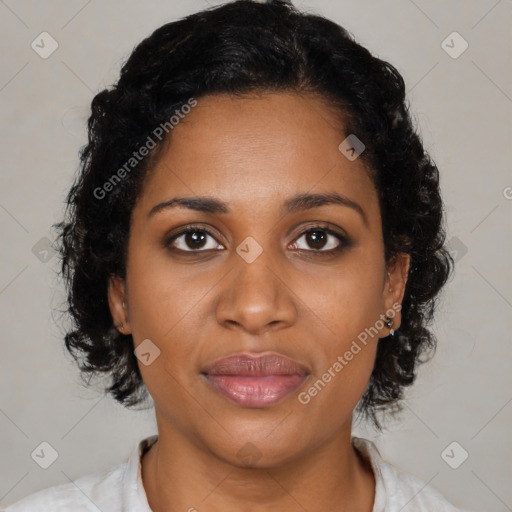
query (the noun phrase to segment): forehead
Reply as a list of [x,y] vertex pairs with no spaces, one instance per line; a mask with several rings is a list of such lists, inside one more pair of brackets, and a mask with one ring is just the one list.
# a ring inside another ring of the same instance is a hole
[[339,145],[349,134],[345,132],[341,115],[316,96],[287,93],[269,93],[258,95],[231,96],[223,94],[201,97],[190,113],[186,114],[172,130],[167,144],[159,155],[157,162],[146,178],[137,209],[147,212],[159,201],[163,201],[175,195],[186,196],[206,195],[216,197],[244,209],[257,209],[256,202],[268,209],[275,203],[282,203],[285,198],[300,193],[315,193],[335,191],[365,205],[369,215],[379,216],[376,191],[362,159],[350,160],[340,152]]

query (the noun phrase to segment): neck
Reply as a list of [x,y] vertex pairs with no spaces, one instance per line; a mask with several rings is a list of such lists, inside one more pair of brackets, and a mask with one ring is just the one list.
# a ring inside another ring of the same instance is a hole
[[174,429],[159,429],[159,440],[147,451],[142,460],[142,480],[152,512],[187,511],[223,512],[233,510],[243,510],[247,512],[301,511],[318,512],[327,510],[361,512],[372,512],[375,490],[375,479],[370,466],[352,446],[350,428],[343,429],[336,435],[311,451],[285,463],[270,468],[238,467],[221,459]]

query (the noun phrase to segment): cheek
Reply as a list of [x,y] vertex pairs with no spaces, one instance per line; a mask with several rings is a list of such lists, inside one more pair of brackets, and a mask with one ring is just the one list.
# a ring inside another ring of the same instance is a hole
[[371,258],[365,258],[363,254],[358,254],[335,269],[330,268],[328,278],[317,279],[315,287],[310,282],[308,288],[304,288],[302,293],[306,294],[310,318],[318,327],[315,343],[316,372],[311,384],[306,390],[305,402],[309,400],[312,407],[325,407],[333,411],[333,421],[336,421],[356,405],[366,387],[373,369],[379,337],[376,330],[383,327],[378,322],[383,309],[382,280],[383,264]]
[[354,253],[340,265],[326,270],[323,275],[317,273],[315,281],[306,282],[299,295],[306,298],[305,302],[310,310],[312,317],[317,319],[322,330],[327,336],[338,340],[338,348],[342,348],[350,340],[355,338],[367,328],[374,326],[380,314],[385,312],[382,285],[384,270],[384,264],[374,259],[368,258],[361,252]]
[[142,346],[148,338],[156,348],[157,357],[147,366],[140,357],[138,363],[143,381],[156,404],[171,403],[175,405],[165,413],[171,415],[174,422],[178,422],[180,418],[174,417],[174,413],[183,409],[187,404],[185,389],[190,389],[187,372],[194,359],[195,341],[198,337],[200,324],[195,317],[201,305],[202,287],[197,284],[183,283],[178,273],[152,261],[151,265],[138,264],[135,254],[127,278],[130,304],[130,324],[135,347]]
[[325,427],[327,431],[335,425],[340,425],[353,410],[367,387],[374,365],[379,338],[375,330],[375,326],[381,312],[378,289],[374,284],[368,282],[366,287],[361,285],[361,280],[354,275],[330,287],[322,297],[316,295],[312,307],[324,321],[318,336],[315,337],[316,371],[299,400],[313,417],[317,414],[325,419]]
[[[211,272],[191,272],[190,267],[173,265],[164,255],[151,255],[142,251],[133,251],[127,271],[127,283],[130,305],[130,325],[134,342],[136,346],[146,339],[150,340],[160,349],[161,359],[165,366],[159,365],[163,378],[165,369],[175,375],[181,373],[194,361],[205,327],[205,321],[208,317],[209,295],[219,277]],[[155,378],[154,368],[149,371],[144,366],[140,368],[144,378]]]
[[129,260],[127,268],[127,286],[130,304],[130,323],[135,341],[153,337],[162,341],[173,329],[193,306],[194,301],[200,292],[196,286],[185,282],[186,278],[176,265],[173,266],[162,249],[144,239],[139,233],[134,232],[130,241],[129,252]]
[[[322,438],[328,436],[335,430],[341,427],[352,414],[367,387],[374,365],[378,340],[363,343],[355,337],[341,335],[336,337],[334,342],[323,346],[326,363],[319,366],[317,371],[297,396],[299,411],[303,411],[306,418],[320,418],[322,423],[316,426],[316,435]],[[328,340],[324,339],[324,343]]]

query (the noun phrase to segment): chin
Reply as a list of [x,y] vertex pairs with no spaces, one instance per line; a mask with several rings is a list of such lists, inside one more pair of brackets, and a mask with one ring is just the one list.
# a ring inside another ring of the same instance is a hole
[[[313,438],[313,433],[309,433],[309,430],[316,431],[310,423],[307,430],[304,424],[290,422],[289,416],[295,415],[289,409],[260,421],[255,419],[229,422],[223,421],[223,434],[221,444],[218,436],[203,441],[218,458],[235,467],[253,469],[271,469],[285,466],[293,462],[314,448],[320,441]],[[218,428],[213,431],[209,431],[210,436],[218,434]]]

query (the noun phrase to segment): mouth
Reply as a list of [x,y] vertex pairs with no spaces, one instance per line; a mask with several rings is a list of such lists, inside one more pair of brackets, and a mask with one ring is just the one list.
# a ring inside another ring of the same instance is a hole
[[256,356],[247,354],[239,354],[222,359],[207,367],[201,372],[211,386],[223,396],[243,407],[252,408],[259,408],[269,406],[278,402],[298,388],[309,375],[307,368],[283,356],[276,354],[268,354]]

